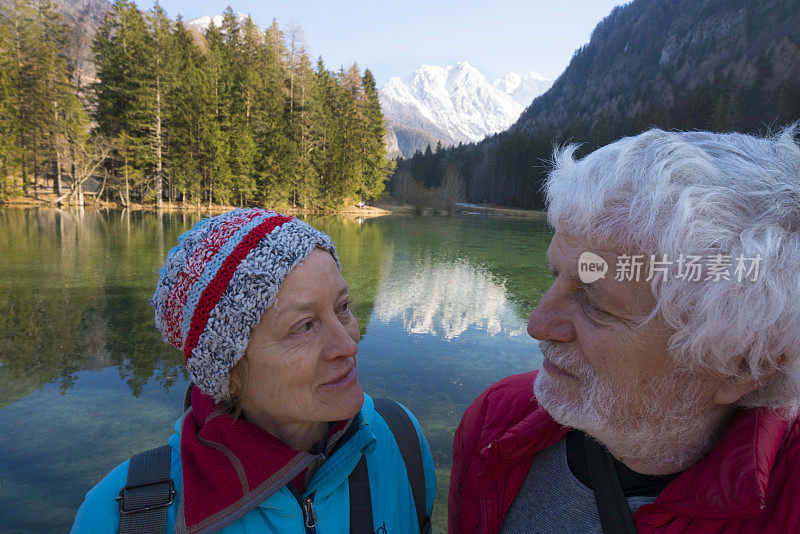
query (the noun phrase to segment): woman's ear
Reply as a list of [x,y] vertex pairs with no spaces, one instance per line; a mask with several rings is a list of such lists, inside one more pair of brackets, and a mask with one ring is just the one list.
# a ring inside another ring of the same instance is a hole
[[229,381],[229,391],[231,396],[240,400],[243,398],[245,391],[245,386],[247,382],[249,371],[247,359],[247,354],[244,354],[231,371]]

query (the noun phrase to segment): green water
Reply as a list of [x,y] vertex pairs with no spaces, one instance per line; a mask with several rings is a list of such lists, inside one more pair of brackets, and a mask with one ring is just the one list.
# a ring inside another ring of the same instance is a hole
[[[1,209],[0,214],[0,429],[0,529],[4,532],[67,532],[85,492],[113,467],[133,453],[164,443],[181,413],[181,400],[187,381],[179,351],[161,342],[149,303],[164,255],[200,216],[196,214],[172,214]],[[549,283],[544,255],[552,234],[542,222],[485,216],[439,217],[388,216],[359,222],[335,217],[307,217],[309,223],[328,232],[336,243],[362,334],[359,352],[359,380],[372,396],[389,396],[405,404],[418,416],[434,453],[439,485],[434,520],[435,531],[444,533],[452,435],[464,410],[483,389],[503,376],[536,368],[542,356],[525,331],[527,316]]]

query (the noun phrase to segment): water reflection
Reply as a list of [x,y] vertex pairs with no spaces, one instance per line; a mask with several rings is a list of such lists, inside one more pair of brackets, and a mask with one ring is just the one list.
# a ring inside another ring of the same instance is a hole
[[167,247],[165,240],[174,240],[186,225],[193,223],[184,214],[159,217],[127,212],[96,212],[48,210],[1,210],[0,218],[0,256],[3,260],[0,276],[0,384],[0,407],[7,405],[50,382],[57,382],[62,393],[74,384],[76,372],[116,366],[135,396],[152,377],[167,390],[182,371],[180,354],[167,348],[154,328],[152,311],[147,302],[155,283],[157,266]]
[[[66,532],[84,493],[107,471],[132,453],[163,443],[181,412],[180,398],[186,379],[180,352],[161,341],[149,303],[164,255],[201,216],[194,213],[151,213],[0,209],[0,425],[8,431],[0,434],[0,522],[4,532]],[[484,218],[394,216],[362,221],[330,217],[308,217],[306,221],[330,234],[336,245],[363,337],[359,350],[359,377],[369,394],[393,397],[415,411],[434,450],[440,487],[433,531],[443,532],[452,434],[465,407],[488,385],[503,376],[535,368],[539,356],[535,343],[524,333],[527,316],[549,283],[544,256],[550,233],[542,223]]]
[[473,326],[491,335],[502,332],[514,337],[525,332],[516,313],[509,305],[504,281],[495,281],[485,268],[477,267],[464,260],[458,260],[451,263],[427,260],[423,262],[409,261],[398,261],[392,264],[390,273],[381,281],[374,313],[383,322],[400,319],[406,331],[416,334],[432,334],[448,340],[456,338]]

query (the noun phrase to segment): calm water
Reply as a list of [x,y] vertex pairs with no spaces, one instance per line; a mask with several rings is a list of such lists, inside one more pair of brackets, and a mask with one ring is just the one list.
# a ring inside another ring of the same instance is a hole
[[[0,530],[7,532],[67,532],[85,492],[113,467],[133,453],[164,443],[181,413],[181,398],[187,383],[180,352],[161,342],[149,303],[164,255],[200,215],[115,212],[60,212],[53,210],[0,210],[0,428]],[[449,217],[390,216],[361,222],[333,217],[310,217],[305,220],[329,233],[335,240],[362,333],[359,354],[359,376],[364,389],[374,396],[389,396],[405,404],[418,416],[433,450],[439,484],[434,521],[438,533],[444,531],[452,435],[464,410],[483,389],[503,376],[536,368],[542,355],[525,331],[527,316],[549,283],[544,255],[552,234],[543,223],[481,216]]]

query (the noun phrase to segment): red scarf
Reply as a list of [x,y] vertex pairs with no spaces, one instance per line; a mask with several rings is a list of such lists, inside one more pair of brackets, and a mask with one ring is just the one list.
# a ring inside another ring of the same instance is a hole
[[[264,430],[242,419],[235,419],[195,386],[191,393],[191,407],[184,419],[181,432],[181,457],[183,477],[183,517],[178,518],[179,524],[183,520],[188,532],[195,532],[233,516],[240,517],[296,477],[302,481],[305,469],[294,475],[289,474],[303,462],[306,466],[314,459],[309,453],[295,450]],[[339,433],[347,423],[332,425],[332,433]]]

